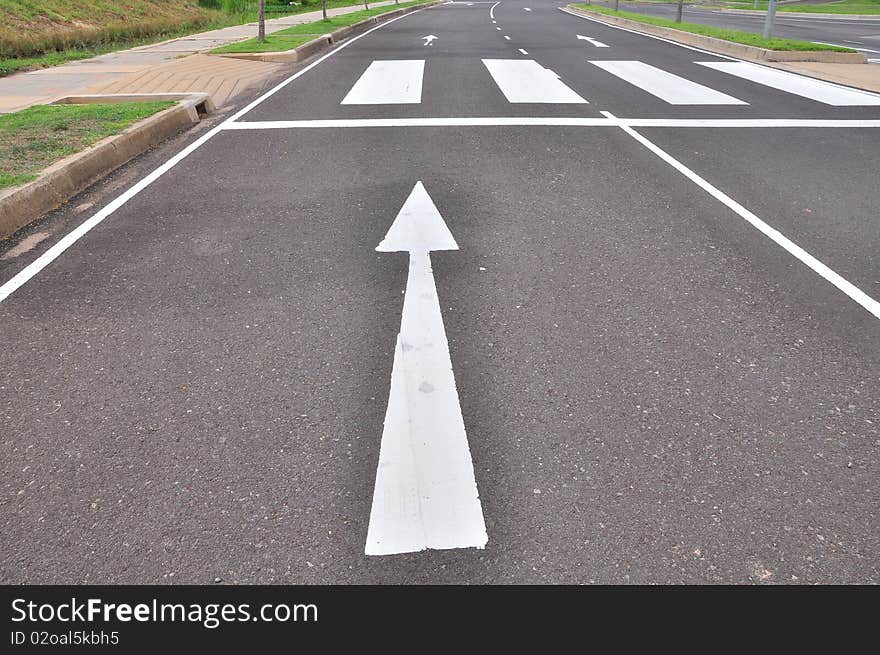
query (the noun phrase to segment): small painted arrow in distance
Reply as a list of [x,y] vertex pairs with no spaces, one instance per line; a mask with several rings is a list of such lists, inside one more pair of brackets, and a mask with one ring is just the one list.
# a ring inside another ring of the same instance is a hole
[[376,251],[383,252],[409,252],[409,268],[400,327],[394,354],[389,397],[385,418],[365,551],[366,555],[387,555],[421,551],[426,549],[483,548],[488,539],[453,372],[449,349],[431,265],[430,252],[437,250],[458,250],[458,246],[422,183],[418,181]]
[[425,43],[422,45],[427,46],[431,45],[433,41],[438,39],[438,37],[434,35],[428,35],[420,38],[425,39]]
[[604,48],[609,46],[590,37],[585,36],[578,34],[577,39],[581,40],[585,40],[589,42],[596,47],[600,47]]

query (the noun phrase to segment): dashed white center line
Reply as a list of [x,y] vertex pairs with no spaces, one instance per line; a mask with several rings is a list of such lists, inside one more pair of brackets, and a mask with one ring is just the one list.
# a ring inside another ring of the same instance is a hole
[[511,37],[510,37],[506,35],[504,35],[504,38],[507,40],[511,40]]
[[529,53],[524,49],[520,48],[519,51],[521,53],[524,55],[528,55]]

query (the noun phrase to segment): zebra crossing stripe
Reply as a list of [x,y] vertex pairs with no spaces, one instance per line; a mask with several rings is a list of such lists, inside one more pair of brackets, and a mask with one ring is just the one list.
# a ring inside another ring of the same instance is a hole
[[606,61],[591,61],[592,64],[661,99],[670,104],[677,105],[745,105],[749,103],[639,61]]
[[784,71],[746,62],[696,62],[700,65],[766,86],[833,106],[880,106],[880,95],[849,88]]

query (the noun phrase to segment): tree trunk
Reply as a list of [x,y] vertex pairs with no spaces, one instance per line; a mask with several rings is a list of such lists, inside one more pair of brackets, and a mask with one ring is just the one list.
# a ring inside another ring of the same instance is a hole
[[327,21],[327,15],[326,0],[322,0],[322,8],[323,20]]
[[262,44],[265,40],[265,0],[259,0],[258,19],[258,42]]

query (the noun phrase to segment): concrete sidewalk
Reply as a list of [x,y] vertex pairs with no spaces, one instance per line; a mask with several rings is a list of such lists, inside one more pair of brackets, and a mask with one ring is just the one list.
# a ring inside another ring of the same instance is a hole
[[[0,78],[0,113],[9,113],[37,104],[44,104],[69,95],[108,93],[205,92],[210,94],[215,106],[219,107],[281,68],[283,64],[239,60],[198,54],[223,45],[256,36],[258,24],[250,23],[205,32],[44,69]],[[295,25],[320,20],[323,14],[321,10],[266,20],[266,33],[273,33]],[[327,10],[329,15],[334,16],[363,10],[363,4]],[[370,8],[395,4],[393,0],[371,3]]]
[[777,62],[769,65],[788,71],[831,82],[875,92],[880,94],[880,66],[871,63],[863,64],[844,64],[809,62]]

